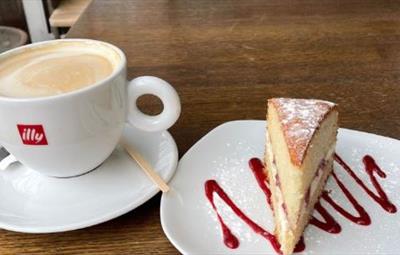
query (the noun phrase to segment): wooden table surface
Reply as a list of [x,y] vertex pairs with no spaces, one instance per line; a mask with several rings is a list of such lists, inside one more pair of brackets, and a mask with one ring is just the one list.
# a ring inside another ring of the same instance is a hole
[[[171,130],[182,156],[196,141],[216,126],[227,121],[239,119],[264,119],[266,111],[266,98],[281,96],[328,99],[340,104],[341,126],[375,133],[400,139],[400,1],[345,0],[341,1],[314,0],[301,2],[281,0],[216,1],[212,0],[155,0],[149,1],[109,0],[94,0],[68,34],[69,38],[79,37],[102,40],[115,44],[127,53],[129,78],[144,75],[154,75],[162,78],[174,85],[180,95],[182,104],[182,116]],[[132,254],[149,253],[172,254],[178,253],[164,236],[159,223],[159,195],[136,210],[109,222],[85,229],[65,233],[36,235],[0,231],[0,253],[57,253]],[[153,112],[160,108],[156,100],[150,99],[141,101],[143,109]]]

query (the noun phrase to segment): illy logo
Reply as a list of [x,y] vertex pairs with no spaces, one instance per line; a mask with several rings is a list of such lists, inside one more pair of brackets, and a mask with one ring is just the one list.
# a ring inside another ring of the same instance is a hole
[[48,145],[48,144],[44,130],[42,125],[28,125],[18,124],[17,126],[20,136],[22,140],[23,144],[28,145]]

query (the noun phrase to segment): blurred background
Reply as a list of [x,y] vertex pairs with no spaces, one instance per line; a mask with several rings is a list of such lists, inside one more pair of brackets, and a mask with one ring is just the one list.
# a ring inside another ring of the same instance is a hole
[[60,38],[63,38],[68,30],[78,19],[82,13],[92,0],[0,0],[0,53],[9,49],[23,45],[30,42],[35,42]]

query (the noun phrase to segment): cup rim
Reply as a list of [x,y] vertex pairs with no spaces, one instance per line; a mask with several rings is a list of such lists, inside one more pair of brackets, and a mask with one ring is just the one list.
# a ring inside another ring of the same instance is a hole
[[53,44],[60,42],[80,42],[99,43],[111,48],[113,50],[120,56],[121,60],[111,74],[105,78],[83,88],[82,88],[64,93],[55,95],[35,97],[8,97],[0,95],[0,101],[7,102],[32,102],[49,101],[69,98],[94,90],[103,85],[107,83],[121,73],[126,64],[126,57],[124,53],[121,49],[114,45],[110,43],[98,40],[81,38],[70,38],[66,39],[60,39],[38,42],[18,47],[4,52],[0,54],[0,59],[7,56],[7,55],[16,53],[25,49],[32,48],[36,47],[40,45]]

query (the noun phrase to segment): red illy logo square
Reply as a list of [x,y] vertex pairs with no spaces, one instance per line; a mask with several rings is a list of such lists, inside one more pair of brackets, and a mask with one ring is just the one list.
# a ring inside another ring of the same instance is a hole
[[44,130],[43,126],[41,125],[28,125],[18,124],[17,126],[20,136],[22,140],[23,144],[28,145],[48,145],[48,144]]

